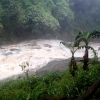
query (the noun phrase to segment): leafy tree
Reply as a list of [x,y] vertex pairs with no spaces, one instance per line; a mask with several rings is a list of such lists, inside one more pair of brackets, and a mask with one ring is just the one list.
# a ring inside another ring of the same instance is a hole
[[83,0],[85,1],[81,0],[70,0],[71,4],[73,1],[73,4],[75,5],[71,6],[73,12],[76,12],[74,14],[75,18],[74,22],[74,26],[76,26],[79,28],[76,30],[80,31],[78,30],[82,30],[86,32],[90,31],[94,29],[94,30],[97,29],[95,30],[100,30],[99,25],[100,27],[100,19],[99,14],[100,16],[100,9],[99,11],[100,7],[99,4],[100,6],[100,0],[95,0],[97,1],[91,0]]
[[48,34],[52,33],[56,33],[63,32],[67,31],[67,33],[70,31],[77,31],[81,30],[85,31],[89,31],[93,28],[94,29],[100,30],[99,25],[100,27],[100,17],[99,19],[100,11],[100,0],[95,0],[97,1],[91,0],[69,0],[0,0],[0,23],[2,24],[3,28],[9,37],[12,34],[21,35],[23,33],[44,33],[48,33]]
[[43,31],[50,30],[55,31],[59,29],[60,25],[59,27],[59,22],[54,18],[49,10],[45,9],[44,10],[45,6],[42,5],[44,4],[38,3],[37,5],[33,5],[28,7],[27,10],[28,14],[27,12],[28,24],[28,28],[29,26],[31,31],[32,30],[34,32],[40,31],[45,32]]
[[20,2],[17,0],[18,1],[12,0],[2,0],[1,4],[3,9],[4,9],[2,13],[1,14],[1,18],[2,20],[1,21],[4,27],[4,28],[6,31],[7,32],[11,34],[13,34],[13,32],[18,33],[19,28],[21,28],[21,30],[24,26],[25,22],[24,9],[22,9],[22,5],[21,2]]
[[52,11],[55,7],[56,6],[53,0],[45,0],[46,5],[48,8],[49,9],[50,9],[51,13]]
[[[78,32],[80,33],[76,36],[75,42],[76,40],[75,45],[76,46],[78,46],[78,48],[85,48],[85,52],[83,58],[84,59],[83,62],[84,63],[83,68],[84,70],[88,70],[89,68],[88,69],[89,55],[89,51],[87,50],[91,49],[93,52],[95,56],[96,54],[96,53],[93,47],[89,46],[89,43],[92,38],[99,37],[100,36],[100,32],[96,31],[94,31],[92,32],[87,34],[86,33],[84,38],[84,35],[82,32]],[[84,45],[79,47],[80,42],[82,42],[82,41],[86,44]]]
[[[50,33],[55,32],[56,34],[59,30],[63,29],[62,30],[66,29],[67,25],[74,19],[74,14],[72,10],[70,9],[70,5],[69,0],[40,0],[28,0],[30,1],[24,0],[1,0],[0,3],[0,24],[1,22],[4,28],[4,29],[8,35],[14,34],[18,34],[17,35],[26,31],[27,34],[27,31],[31,33],[31,32],[36,33],[45,33],[49,32]],[[2,11],[1,9],[2,7]]]
[[54,17],[59,21],[60,25],[62,30],[64,30],[69,26],[70,26],[71,21],[75,20],[74,19],[74,12],[70,9],[70,5],[69,0],[54,0],[55,4],[55,7],[52,12]]

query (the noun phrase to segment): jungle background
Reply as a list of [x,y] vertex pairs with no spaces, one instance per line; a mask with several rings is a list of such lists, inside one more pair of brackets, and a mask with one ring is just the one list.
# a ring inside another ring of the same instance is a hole
[[77,32],[82,31],[87,32],[95,30],[100,30],[100,9],[100,0],[95,0],[97,1],[91,0],[49,0],[0,0],[0,37],[4,40],[9,40],[9,38],[13,37],[22,38],[30,36],[30,37],[32,36],[33,38],[44,37],[48,38],[49,37],[64,37],[69,34],[71,35],[73,34],[77,34]]

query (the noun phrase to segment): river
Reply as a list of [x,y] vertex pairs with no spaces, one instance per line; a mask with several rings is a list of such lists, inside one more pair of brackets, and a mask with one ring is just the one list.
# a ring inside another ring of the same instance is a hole
[[[29,69],[31,74],[36,72],[36,70],[37,70],[44,66],[49,62],[56,59],[65,59],[71,57],[71,55],[70,50],[61,44],[60,45],[61,40],[50,40],[42,39],[38,39],[36,40],[32,40],[24,41],[20,43],[6,45],[2,45],[0,48],[0,80],[2,80],[12,76],[17,76],[19,74],[23,73],[22,68],[18,65],[20,65],[24,62],[28,62],[30,66],[25,69]],[[97,51],[99,58],[100,56],[100,43],[95,43],[91,42],[90,45]],[[79,49],[81,50],[78,50],[75,54],[76,57],[82,57],[84,54],[84,49]],[[93,55],[92,51],[90,49],[89,53],[89,57],[92,57]]]

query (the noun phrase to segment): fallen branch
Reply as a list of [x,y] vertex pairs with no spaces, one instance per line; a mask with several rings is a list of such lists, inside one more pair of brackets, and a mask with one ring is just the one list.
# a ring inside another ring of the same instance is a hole
[[90,100],[95,93],[98,89],[100,86],[100,78],[95,82],[94,82],[92,86],[81,96],[76,100]]

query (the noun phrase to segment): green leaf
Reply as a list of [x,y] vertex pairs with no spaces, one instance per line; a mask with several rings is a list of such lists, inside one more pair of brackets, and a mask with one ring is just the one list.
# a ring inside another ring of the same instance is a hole
[[62,44],[67,47],[70,48],[72,47],[72,45],[65,42],[60,42],[60,44]]

